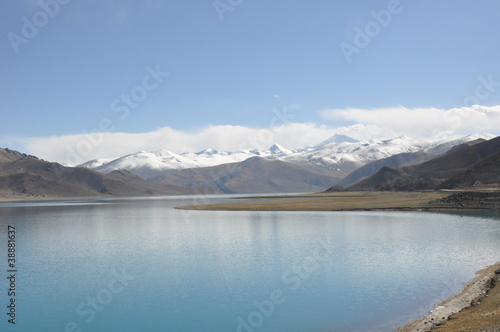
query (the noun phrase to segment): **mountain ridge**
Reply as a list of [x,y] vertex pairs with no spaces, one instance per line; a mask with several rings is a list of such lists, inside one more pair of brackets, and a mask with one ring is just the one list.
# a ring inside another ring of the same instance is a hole
[[295,192],[313,192],[322,191],[341,179],[336,177],[327,170],[317,166],[286,162],[278,159],[272,160],[256,156],[241,162],[226,164],[203,168],[173,170],[152,180],[156,182],[180,186],[191,186],[208,188],[226,193],[272,193]]
[[[142,151],[111,160],[93,160],[81,165],[104,173],[108,173],[114,170],[126,169],[148,180],[153,180],[164,174],[170,173],[177,169],[191,169],[215,166],[243,161],[252,157],[260,157],[272,160],[277,159],[301,165],[309,165],[323,167],[331,170],[333,178],[342,178],[368,163],[402,153],[412,153],[425,150],[432,154],[443,153],[453,146],[478,138],[466,136],[459,139],[414,139],[403,136],[385,140],[358,141],[347,136],[336,134],[314,147],[308,147],[301,149],[289,150],[276,143],[267,150],[261,151],[254,150],[250,151],[244,150],[231,152],[209,149],[194,153],[187,152],[178,154],[167,150],[159,150],[155,152]],[[479,134],[479,136],[494,136],[486,134]]]
[[199,193],[201,191],[192,188],[164,185],[151,183],[127,171],[120,171],[104,174],[83,167],[67,167],[57,163],[44,161],[35,157],[12,150],[0,148],[0,192],[4,194],[10,194],[37,196],[73,197],[80,196],[143,196]]
[[[442,184],[457,175],[470,173],[474,166],[486,160],[490,157],[500,153],[500,136],[480,143],[458,147],[438,157],[422,163],[415,165],[394,168],[388,167],[384,167],[371,176],[356,183],[347,189],[351,190],[432,190],[437,188],[441,188]],[[447,187],[450,187],[451,183],[449,181]],[[456,180],[463,183],[463,180]]]
[[[336,185],[349,185],[354,181],[362,179],[349,188],[357,190],[371,188],[383,189],[384,183],[393,187],[411,189],[436,187],[450,176],[464,171],[475,162],[480,160],[471,160],[475,155],[467,151],[471,148],[485,158],[491,149],[481,152],[482,140],[488,134],[480,134],[450,140],[414,139],[402,136],[386,140],[358,141],[336,136],[320,143],[321,147],[316,149],[309,148],[289,150],[276,143],[265,151],[247,150],[232,152],[208,149],[194,153],[177,154],[164,149],[153,152],[142,151],[112,160],[91,161],[86,166],[92,165],[94,169],[82,167],[69,167],[49,162],[10,149],[0,149],[0,191],[36,195],[43,194],[69,196],[139,196],[181,194],[212,193],[260,193],[319,192]],[[439,158],[448,158],[455,167],[455,172],[451,173],[447,164],[439,166]],[[373,172],[382,167],[380,175]],[[426,161],[415,166],[420,161]]]

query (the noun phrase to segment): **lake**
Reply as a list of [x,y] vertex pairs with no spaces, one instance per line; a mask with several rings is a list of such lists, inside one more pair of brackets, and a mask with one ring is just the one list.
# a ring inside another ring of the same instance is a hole
[[[372,212],[227,212],[177,210],[172,207],[203,202],[227,202],[230,196],[178,197],[144,199],[94,199],[0,203],[0,321],[0,331],[77,331],[276,332],[388,331],[428,312],[436,302],[453,294],[480,269],[500,260],[500,216],[494,213]],[[15,233],[15,265],[8,267],[8,236]]]

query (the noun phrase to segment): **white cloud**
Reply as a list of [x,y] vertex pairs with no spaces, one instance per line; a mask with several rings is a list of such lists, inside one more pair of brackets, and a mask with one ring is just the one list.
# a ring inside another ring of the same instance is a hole
[[24,148],[23,152],[31,154],[50,161],[54,161],[71,165],[77,165],[92,159],[117,157],[143,150],[150,151],[165,149],[178,153],[185,152],[196,152],[208,148],[232,151],[244,149],[251,150],[256,149],[261,150],[269,148],[273,143],[278,143],[286,148],[292,149],[317,144],[333,135],[333,129],[310,123],[290,123],[266,128],[251,128],[240,126],[227,125],[223,126],[209,126],[198,131],[194,132],[181,131],[166,127],[150,132],[137,134],[125,133],[99,133],[33,138],[2,138],[1,143],[8,142]]
[[0,145],[7,147],[14,147],[25,153],[32,154],[44,159],[72,165],[80,164],[92,159],[107,158],[114,158],[140,151],[153,151],[165,149],[178,153],[187,152],[195,152],[209,148],[230,151],[245,149],[250,150],[256,149],[261,150],[269,148],[273,143],[278,143],[288,149],[295,149],[317,144],[336,134],[346,135],[359,140],[384,139],[405,135],[413,137],[430,137],[453,136],[485,132],[499,135],[500,123],[500,106],[491,107],[474,106],[447,110],[432,108],[409,109],[404,107],[370,109],[337,109],[321,111],[321,114],[325,119],[351,121],[356,124],[343,127],[328,126],[324,124],[306,123],[293,123],[284,118],[280,125],[275,125],[271,120],[268,128],[253,128],[231,125],[208,126],[196,131],[182,131],[167,127],[160,128],[154,131],[140,134],[100,132],[95,133],[33,138],[23,138],[9,137],[0,139]]
[[495,106],[491,107],[474,105],[470,107],[455,108],[447,110],[435,108],[415,108],[411,109],[403,107],[368,109],[353,108],[325,110],[320,113],[324,119],[333,120],[342,120],[369,125],[374,125],[384,130],[387,130],[397,134],[403,134],[415,137],[424,137],[457,134],[463,134],[481,132],[497,132],[500,128],[500,106]]

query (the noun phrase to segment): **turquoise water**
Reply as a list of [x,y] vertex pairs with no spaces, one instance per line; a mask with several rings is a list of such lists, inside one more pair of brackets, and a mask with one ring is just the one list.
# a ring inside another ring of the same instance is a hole
[[[500,218],[495,214],[459,214],[407,212],[223,212],[174,210],[174,206],[197,203],[207,200],[200,198],[172,197],[159,199],[101,200],[76,200],[28,203],[4,203],[0,205],[0,285],[0,331],[168,331],[191,332],[258,331],[275,332],[388,331],[395,327],[426,313],[434,303],[458,291],[463,283],[473,277],[475,271],[500,259]],[[16,325],[8,323],[9,286],[7,260],[7,227],[15,226],[16,236]],[[210,201],[224,201],[228,199],[212,197]]]

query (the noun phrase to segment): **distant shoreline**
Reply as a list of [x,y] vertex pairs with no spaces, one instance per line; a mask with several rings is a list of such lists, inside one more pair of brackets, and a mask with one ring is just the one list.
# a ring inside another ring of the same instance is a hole
[[396,192],[364,191],[360,192],[340,192],[296,195],[240,197],[238,199],[251,199],[251,202],[181,206],[177,209],[196,210],[239,211],[365,211],[386,210],[409,211],[500,211],[500,192],[494,192],[428,191],[418,192]]
[[0,194],[0,202],[7,202],[30,201],[38,201],[53,200],[76,199],[94,199],[107,198],[104,196],[79,196],[69,197],[42,195],[17,194]]
[[[179,206],[175,209],[194,210],[233,211],[432,211],[438,212],[443,211],[485,211],[500,212],[500,191],[432,191],[412,192],[353,191],[349,192],[339,192],[281,195],[239,196],[232,199],[239,200],[246,200],[246,202],[240,202],[217,204]],[[0,202],[33,201],[75,199],[132,198],[136,196],[99,196],[95,195],[83,196],[56,196],[0,193]],[[181,196],[189,197],[193,195],[186,194]],[[152,198],[157,196],[147,196]]]

